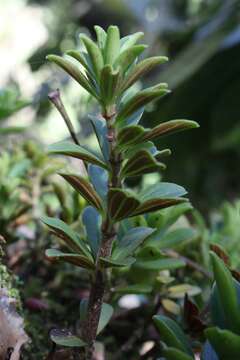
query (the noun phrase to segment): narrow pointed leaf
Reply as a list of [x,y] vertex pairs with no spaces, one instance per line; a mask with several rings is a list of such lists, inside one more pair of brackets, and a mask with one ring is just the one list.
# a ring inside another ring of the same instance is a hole
[[143,189],[140,194],[141,201],[144,201],[153,199],[158,198],[162,198],[179,197],[187,194],[187,192],[182,186],[172,183],[165,182],[161,182],[159,183],[154,185]]
[[94,164],[107,169],[107,165],[104,161],[99,158],[94,154],[88,150],[79,145],[74,144],[69,142],[60,142],[49,146],[48,149],[48,153],[53,154],[64,155],[69,156],[80,159],[87,162]]
[[[109,322],[113,314],[113,310],[114,311],[112,306],[106,303],[103,303],[102,306],[99,320],[97,332],[97,335],[104,329]],[[88,304],[88,299],[83,299],[80,304],[80,320],[83,325],[85,321],[86,320]]]
[[229,329],[240,334],[240,315],[238,302],[237,293],[232,276],[230,272],[221,259],[214,253],[210,252],[213,268],[214,276],[219,294],[220,300],[221,305],[222,305],[225,316]]
[[145,129],[141,126],[137,125],[132,125],[125,127],[120,130],[117,136],[117,145],[118,147],[123,148],[121,147],[127,148],[131,145],[138,143],[143,139],[145,133]]
[[146,246],[138,252],[137,260],[134,266],[142,269],[155,271],[169,270],[176,269],[182,267],[186,265],[184,261],[180,259],[176,259],[168,258],[156,248],[154,247]]
[[53,230],[53,232],[65,242],[69,248],[79,253],[81,253],[91,259],[92,257],[90,252],[83,240],[81,240],[81,239],[77,233],[71,229],[71,227],[61,220],[59,219],[44,216],[42,217],[41,218],[42,222],[48,226],[49,228]]
[[121,93],[130,87],[143,76],[147,74],[149,72],[156,66],[165,62],[168,61],[168,58],[164,56],[155,56],[157,57],[153,57],[145,59],[137,64],[126,78],[122,84],[120,91]]
[[92,186],[87,180],[82,177],[78,175],[72,174],[64,174],[62,173],[58,175],[60,175],[78,192],[92,205],[98,210],[102,210],[102,205],[100,197],[98,195]]
[[136,260],[136,259],[132,257],[128,257],[124,259],[119,260],[117,259],[109,258],[105,258],[101,257],[100,260],[101,265],[107,268],[116,267],[127,267],[133,265]]
[[123,167],[121,171],[120,176],[122,178],[136,176],[140,176],[144,174],[150,173],[156,171],[163,170],[167,167],[162,163],[158,162],[148,151],[144,150],[140,150],[140,151],[133,155],[126,163]]
[[89,82],[85,75],[81,72],[79,68],[69,60],[56,55],[48,55],[47,58],[48,60],[53,62],[55,63],[64,70],[72,77],[87,91],[92,95],[97,98],[97,95],[91,84]]
[[100,88],[102,99],[104,99],[104,104],[107,105],[113,104],[115,102],[117,86],[118,86],[119,74],[119,70],[113,70],[112,66],[110,65],[105,65],[102,70],[101,72],[100,83]]
[[151,294],[152,290],[153,290],[153,286],[152,285],[142,284],[139,284],[135,285],[131,285],[124,287],[118,287],[114,289],[115,292],[121,294],[140,294],[138,295],[147,294]]
[[169,348],[163,350],[163,351],[164,358],[166,358],[166,360],[194,360],[194,357],[189,355],[185,353],[180,350],[173,348],[169,347]]
[[[155,149],[153,142],[147,141],[149,142],[142,142],[138,144],[133,145],[128,148],[124,149],[123,156],[124,159],[128,159],[135,155],[138,152],[142,150],[149,151],[152,155],[153,151],[152,151],[154,147]],[[155,158],[155,153],[154,156]]]
[[94,28],[97,36],[97,40],[99,48],[103,51],[104,50],[107,36],[107,34],[103,28],[97,25],[95,25]]
[[240,336],[228,330],[222,330],[216,327],[212,327],[205,330],[205,334],[208,340],[218,355],[220,359],[221,360],[233,359],[237,359],[239,358],[240,350]]
[[112,256],[115,259],[123,259],[133,254],[140,245],[156,230],[151,228],[145,227],[137,227],[139,228],[134,228],[128,231],[126,235],[121,239],[118,241],[117,245],[114,250]]
[[45,253],[48,260],[53,261],[53,262],[57,261],[61,261],[69,263],[74,265],[77,266],[91,270],[95,268],[93,261],[86,257],[85,256],[72,253],[64,253],[56,249],[47,249]]
[[117,26],[109,26],[107,33],[107,37],[105,46],[104,55],[105,64],[109,64],[111,65],[113,64],[115,59],[118,55],[120,50],[120,35],[119,30]]
[[145,137],[144,135],[144,140],[151,140],[159,138],[159,137],[167,135],[186,130],[199,127],[198,123],[194,122],[195,121],[183,120],[172,120],[161,124],[154,128],[146,132]]
[[108,208],[111,218],[115,221],[117,221],[126,218],[130,214],[138,207],[140,203],[138,199],[133,195],[130,192],[124,191],[120,189],[110,189],[109,194],[109,208]]
[[94,72],[98,79],[100,78],[100,74],[102,69],[104,65],[104,62],[103,57],[101,51],[97,45],[88,37],[84,34],[81,34],[80,37],[86,48],[90,58],[93,68]]
[[135,211],[131,213],[131,216],[134,216],[151,212],[167,208],[171,206],[177,205],[182,203],[188,201],[188,199],[182,198],[168,198],[170,199],[164,198],[166,199],[154,199],[147,201],[143,202]]
[[144,33],[142,32],[138,32],[124,37],[120,40],[121,49],[121,53],[122,52],[136,44],[138,40],[140,40],[144,35]]
[[146,105],[152,101],[157,99],[169,93],[169,90],[165,89],[155,89],[150,88],[143,90],[138,93],[129,100],[123,106],[120,110],[116,119],[117,123],[122,121],[133,114],[139,109]]
[[123,74],[126,70],[135,60],[147,47],[146,45],[135,45],[131,47],[120,53],[120,54],[117,58],[114,64],[114,66],[119,67],[121,70]]
[[82,221],[85,227],[87,236],[88,242],[91,248],[93,256],[96,259],[99,248],[101,241],[101,217],[97,210],[91,206],[89,206],[84,209],[82,216]]
[[182,203],[188,201],[187,199],[179,197],[187,194],[186,190],[182,187],[178,185],[170,183],[161,182],[161,183],[155,185],[143,190],[140,194],[139,199],[140,197],[141,205],[130,215],[132,216],[150,212],[165,208]]
[[90,180],[99,196],[105,201],[107,196],[108,186],[108,172],[100,167],[95,165],[90,164],[88,167],[88,173]]
[[99,116],[89,115],[89,117],[96,135],[101,150],[105,160],[108,161],[109,159],[109,151],[110,153],[109,147],[109,143],[107,139],[107,130],[106,123],[105,119]]
[[66,53],[67,55],[72,57],[76,60],[87,70],[90,75],[91,73],[91,69],[88,64],[85,58],[81,52],[80,51],[72,50],[68,50]]
[[173,230],[164,234],[161,227],[158,232],[157,230],[156,232],[153,236],[148,239],[148,245],[156,246],[159,249],[173,248],[177,247],[181,244],[184,243],[189,242],[196,238],[199,234],[195,229],[188,227],[190,228],[182,228],[182,227]]
[[155,315],[154,317],[153,315],[153,320],[156,327],[160,334],[161,338],[166,344],[167,346],[175,348],[183,352],[187,352],[190,356],[194,357],[194,355],[191,349],[191,347],[188,340],[183,332],[177,323],[171,319],[165,316],[161,315]]

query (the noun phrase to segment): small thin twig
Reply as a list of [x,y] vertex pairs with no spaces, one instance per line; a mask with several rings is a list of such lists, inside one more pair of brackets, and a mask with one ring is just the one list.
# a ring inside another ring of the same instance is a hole
[[54,105],[62,116],[65,122],[71,136],[75,144],[80,145],[80,144],[77,138],[74,128],[63,103],[60,95],[60,91],[61,90],[57,89],[48,94],[48,97],[49,99]]
[[[49,93],[48,96],[49,99],[57,109],[61,115],[67,127],[69,132],[72,139],[75,144],[80,146],[80,143],[78,139],[72,123],[70,118],[67,112],[60,95],[60,91],[61,90],[57,89]],[[88,172],[87,170],[88,168],[87,163],[83,161],[83,163],[85,167],[86,173]]]

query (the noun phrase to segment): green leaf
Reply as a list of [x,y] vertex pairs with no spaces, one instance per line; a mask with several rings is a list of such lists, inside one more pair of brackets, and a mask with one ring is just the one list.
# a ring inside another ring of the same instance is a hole
[[126,50],[136,44],[138,40],[140,40],[144,35],[144,33],[142,32],[138,32],[124,37],[120,40],[121,49],[120,51],[122,52]]
[[85,34],[81,34],[80,37],[80,38],[84,44],[89,55],[95,74],[98,79],[100,78],[101,71],[104,65],[103,55],[102,55],[101,51],[97,45],[87,36]]
[[237,359],[239,358],[240,350],[240,336],[235,334],[232,332],[228,330],[222,330],[216,327],[212,327],[205,330],[205,334],[210,343],[213,347],[220,359],[220,360],[233,359]]
[[87,91],[92,95],[97,98],[97,95],[95,91],[90,83],[87,78],[72,61],[68,60],[56,55],[49,55],[45,58],[50,61],[55,63],[65,71],[72,77]]
[[163,350],[164,359],[165,357],[166,359],[167,360],[194,360],[194,357],[190,356],[187,354],[177,349],[169,347],[169,348]]
[[58,175],[61,175],[76,191],[80,193],[82,197],[83,197],[92,205],[97,209],[101,211],[102,211],[102,203],[101,199],[96,192],[91,184],[87,180],[82,177],[78,175],[72,174],[65,174],[61,173]]
[[108,187],[108,172],[100,167],[95,165],[91,165],[91,163],[88,167],[88,172],[89,178],[99,196],[105,201],[107,197]]
[[53,144],[48,147],[48,153],[53,154],[64,155],[69,156],[80,159],[99,166],[106,169],[108,168],[106,163],[94,154],[88,150],[79,145],[74,144],[69,142],[59,142],[54,144]]
[[115,67],[120,69],[120,70],[124,75],[124,73],[126,70],[134,61],[147,47],[146,45],[135,45],[129,48],[124,51],[122,51],[115,61],[114,65]]
[[54,234],[64,241],[70,249],[75,251],[86,256],[90,259],[92,259],[91,253],[84,242],[75,231],[72,230],[71,227],[61,220],[59,219],[43,216],[42,218],[41,216],[41,221],[53,230]]
[[145,188],[141,191],[140,196],[141,201],[144,201],[151,200],[156,198],[160,198],[165,199],[179,197],[184,195],[188,193],[187,192],[182,186],[172,183],[165,182],[161,182],[147,188]]
[[137,208],[140,203],[138,199],[130,192],[115,188],[111,188],[108,193],[109,199],[109,205],[108,209],[111,219],[115,221],[118,221],[125,218],[130,214]]
[[[133,145],[128,148],[124,149],[123,156],[124,159],[128,159],[135,155],[138,152],[142,150],[145,150],[150,152],[151,154],[152,152],[153,147],[154,149],[154,145],[153,143],[149,141],[149,142],[140,143],[135,145]],[[154,155],[155,157],[155,154]]]
[[105,65],[101,71],[100,84],[101,97],[103,102],[105,106],[110,105],[114,103],[116,99],[116,93],[119,81],[119,70],[113,70],[112,66],[110,65]]
[[20,133],[26,130],[26,127],[24,127],[10,126],[12,127],[8,127],[0,128],[0,135],[4,135],[15,134]]
[[120,260],[111,258],[106,258],[100,257],[100,261],[101,265],[107,268],[116,267],[128,267],[132,265],[136,260],[136,259],[132,257],[128,257],[124,259]]
[[153,315],[153,320],[156,327],[160,334],[161,338],[166,344],[167,346],[175,348],[183,352],[188,354],[193,357],[194,355],[188,340],[183,332],[177,323],[171,319],[165,316],[161,315],[155,315],[154,317]]
[[117,245],[113,251],[112,257],[117,260],[126,258],[127,257],[133,254],[140,245],[156,230],[151,228],[145,227],[136,227],[138,228],[133,228],[126,233],[123,237],[123,238],[118,241]]
[[105,64],[110,64],[111,66],[114,62],[119,53],[120,49],[120,35],[119,30],[117,26],[109,26],[108,28],[106,41],[105,45],[104,56]]
[[186,242],[190,242],[198,236],[198,232],[194,229],[190,228],[178,228],[167,233],[163,234],[161,234],[162,230],[162,228],[153,235],[153,236],[148,239],[147,244],[152,246],[156,246],[159,249],[173,248],[177,247],[181,244]]
[[95,268],[93,261],[89,259],[89,258],[85,256],[72,253],[64,253],[56,249],[47,249],[45,253],[46,256],[48,260],[55,262],[56,261],[61,261],[69,263],[79,267],[85,268],[89,270],[94,270]]
[[167,167],[162,163],[158,162],[148,151],[144,150],[140,150],[140,151],[134,154],[126,163],[123,167],[120,173],[120,177],[122,178],[136,176],[140,176],[144,174],[150,173],[156,171],[163,170]]
[[160,198],[162,199],[152,199],[144,202],[134,210],[131,214],[131,216],[134,216],[146,213],[152,212],[158,210],[167,208],[171,206],[177,205],[182,203],[188,201],[188,199],[182,198],[168,198],[170,199],[164,198]]
[[142,249],[138,254],[137,260],[135,264],[134,265],[135,267],[140,268],[147,270],[156,270],[158,271],[175,269],[178,268],[183,267],[186,265],[184,261],[180,259],[178,259],[168,258],[157,249],[156,248],[147,246]]
[[104,118],[99,116],[89,115],[90,120],[97,138],[100,148],[104,157],[105,161],[108,161],[109,159],[109,151],[110,153],[109,147],[109,143],[107,139],[107,131],[106,122]]
[[187,293],[188,296],[195,296],[200,294],[201,292],[201,288],[188,284],[182,284],[178,285],[172,286],[168,288],[168,296],[171,298],[175,299],[184,298],[184,297]]
[[240,314],[238,301],[236,289],[234,283],[232,276],[230,272],[227,268],[222,260],[214,253],[210,252],[211,259],[213,267],[214,276],[219,294],[221,304],[223,308],[226,320],[230,330],[235,332],[240,333]]
[[124,121],[124,119],[130,116],[136,112],[138,110],[152,101],[157,99],[169,93],[169,90],[168,90],[164,88],[155,89],[155,87],[151,87],[153,88],[148,88],[139,92],[126,102],[120,109],[118,114],[116,118],[116,122],[120,122]]
[[101,229],[100,231],[101,223],[101,219],[100,215],[94,207],[88,206],[83,210],[82,217],[82,221],[85,227],[87,235],[87,238],[91,248],[93,254],[95,259],[96,259],[99,248],[101,241]]
[[0,119],[1,121],[5,119],[16,112],[24,108],[25,107],[30,105],[30,102],[25,100],[19,99],[19,95],[17,90],[9,88],[7,89],[0,89]]
[[164,56],[155,56],[157,57],[152,57],[145,59],[137,64],[129,74],[123,82],[120,89],[120,93],[126,90],[130,87],[143,76],[145,75],[149,72],[156,66],[165,62],[168,61],[168,58]]
[[151,140],[159,138],[159,137],[167,135],[186,130],[199,127],[198,123],[194,122],[195,121],[183,120],[173,120],[166,122],[162,123],[154,128],[150,130],[146,131],[146,133],[144,137],[144,140]]
[[141,142],[142,138],[143,139],[145,132],[145,131],[144,127],[137,125],[131,125],[123,128],[118,132],[117,137],[117,146],[120,148],[127,148],[131,145]]
[[153,289],[152,285],[144,284],[139,284],[135,285],[131,285],[124,287],[119,287],[114,289],[115,292],[121,294],[149,294],[151,293]]
[[67,55],[72,57],[76,60],[91,74],[91,70],[86,60],[80,51],[72,50],[68,50],[66,53]]
[[103,49],[104,51],[107,35],[104,29],[101,27],[97,25],[94,26],[94,27],[97,37],[97,39],[98,45],[102,52],[103,52]]
[[[109,322],[113,314],[113,310],[114,311],[112,306],[106,303],[103,303],[101,309],[97,332],[97,335],[104,329]],[[88,299],[83,299],[80,304],[80,319],[81,323],[84,323],[87,315],[88,301]]]
[[70,331],[61,329],[52,329],[50,332],[50,337],[53,342],[58,345],[68,347],[83,347],[87,345],[83,340],[76,336],[72,335],[72,334]]

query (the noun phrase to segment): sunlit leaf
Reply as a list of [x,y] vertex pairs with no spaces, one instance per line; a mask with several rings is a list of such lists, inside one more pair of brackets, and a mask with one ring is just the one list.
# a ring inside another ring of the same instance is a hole
[[85,46],[89,55],[95,74],[98,79],[100,78],[101,71],[104,65],[103,55],[102,55],[101,51],[97,45],[87,36],[85,34],[81,34],[80,37],[80,38]]
[[82,73],[77,65],[76,65],[71,61],[67,59],[62,58],[61,56],[55,55],[48,55],[46,59],[55,63],[65,71],[73,78],[87,91],[92,95],[97,98],[97,95],[94,89],[90,83],[89,82],[86,76]]
[[137,64],[129,74],[124,81],[122,85],[120,90],[121,92],[126,90],[127,89],[131,86],[143,76],[147,74],[149,72],[156,66],[165,62],[168,61],[168,58],[164,56],[155,56],[157,57],[153,57],[145,59]]
[[105,64],[113,64],[115,60],[119,53],[120,49],[120,37],[119,28],[116,26],[109,26],[108,28],[106,41],[105,43],[104,56]]

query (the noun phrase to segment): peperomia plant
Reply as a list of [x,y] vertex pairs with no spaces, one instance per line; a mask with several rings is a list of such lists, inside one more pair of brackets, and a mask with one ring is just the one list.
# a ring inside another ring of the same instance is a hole
[[165,135],[199,126],[196,122],[185,120],[174,120],[161,123],[152,129],[145,128],[139,124],[145,106],[151,102],[161,98],[169,93],[167,83],[161,83],[140,91],[133,85],[154,67],[167,61],[167,57],[159,56],[138,60],[147,46],[136,44],[144,36],[141,32],[121,38],[118,27],[110,26],[106,32],[96,25],[97,43],[84,34],[79,35],[85,50],[81,51],[72,50],[67,52],[67,57],[50,55],[46,58],[55,63],[72,77],[91,95],[97,100],[100,108],[99,114],[89,117],[99,144],[99,153],[80,145],[57,91],[51,94],[51,99],[61,113],[69,129],[74,142],[61,142],[50,146],[49,153],[64,155],[83,160],[87,171],[87,176],[71,173],[60,174],[90,205],[83,210],[82,221],[87,232],[84,239],[68,225],[58,219],[44,218],[43,220],[59,238],[65,242],[71,252],[65,253],[55,249],[46,250],[46,255],[51,260],[62,260],[86,269],[90,275],[91,286],[89,299],[81,304],[82,339],[71,336],[52,336],[52,340],[59,344],[79,347],[83,347],[84,359],[93,359],[94,343],[97,335],[112,315],[112,307],[103,301],[109,290],[108,286],[112,267],[130,267],[135,261],[134,254],[141,247],[144,256],[148,256],[149,248],[144,252],[144,242],[154,232],[154,228],[143,226],[132,226],[131,218],[146,214],[188,201],[184,196],[187,191],[182,187],[172,183],[160,182],[136,192],[127,188],[125,182],[127,178],[163,170],[165,166],[161,160],[171,152],[167,149],[158,150],[154,145],[154,141]]

